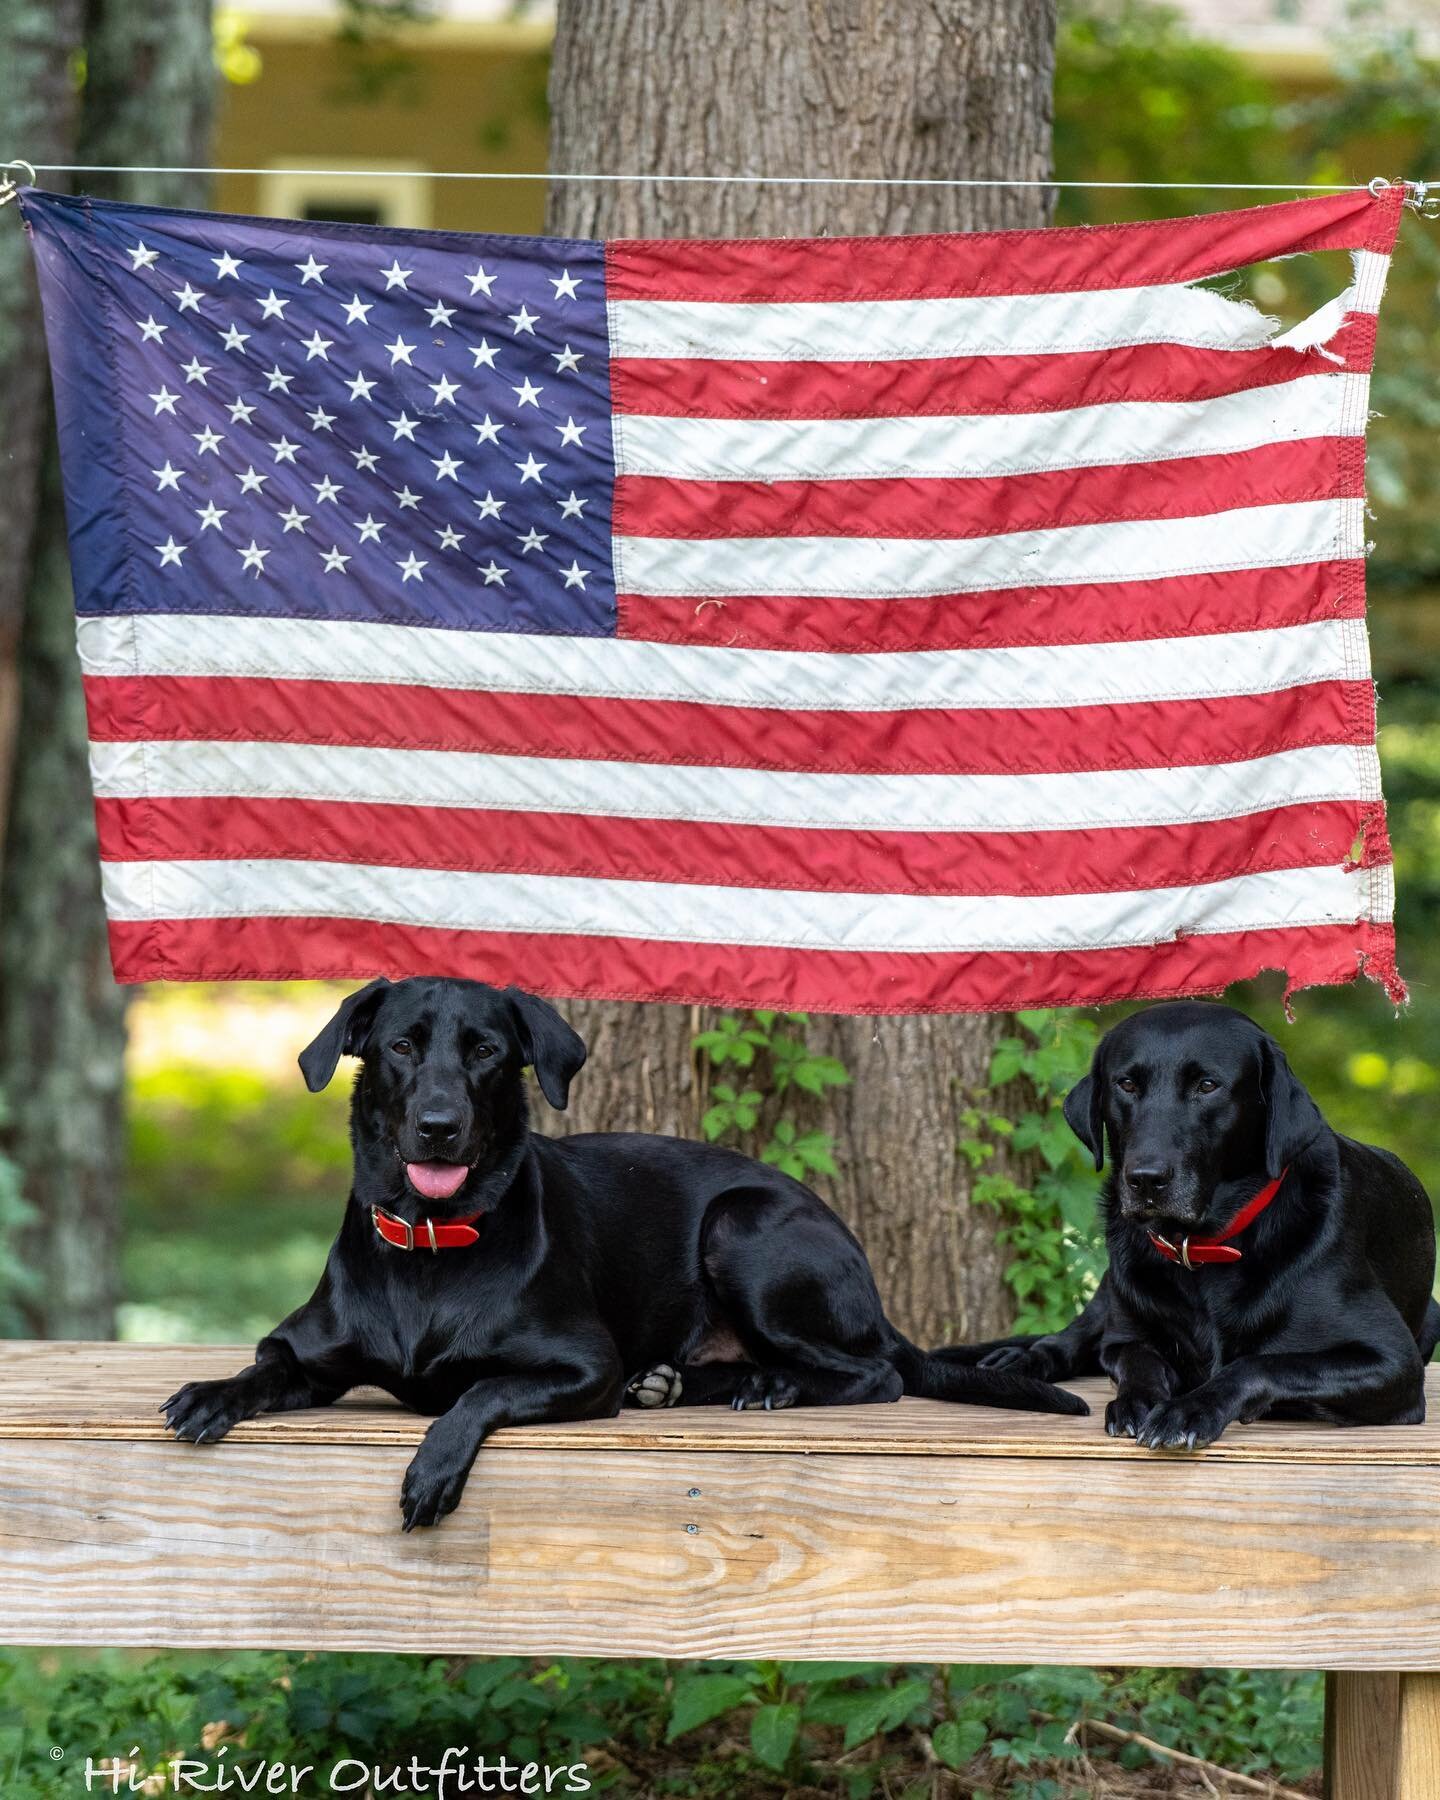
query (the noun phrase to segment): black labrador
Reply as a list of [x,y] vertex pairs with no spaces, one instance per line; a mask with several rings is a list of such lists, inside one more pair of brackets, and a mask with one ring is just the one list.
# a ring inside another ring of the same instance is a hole
[[1156,1006],[1125,1019],[1101,1039],[1090,1071],[1067,1097],[1064,1116],[1102,1169],[1108,1140],[1111,1170],[1102,1193],[1109,1270],[1081,1316],[1059,1333],[940,1352],[949,1359],[1055,1381],[1104,1371],[1118,1389],[1106,1412],[1106,1430],[1152,1449],[1199,1448],[1216,1440],[1230,1423],[1271,1416],[1354,1424],[1414,1424],[1424,1418],[1423,1369],[1440,1337],[1440,1310],[1431,1296],[1436,1250],[1432,1210],[1421,1183],[1394,1154],[1340,1136],[1329,1127],[1274,1040],[1243,1013],[1215,1003],[1182,1002]]
[[623,1132],[550,1139],[529,1131],[523,1071],[529,1065],[550,1105],[562,1109],[586,1054],[582,1040],[543,999],[464,980],[376,981],[348,998],[299,1060],[312,1092],[329,1083],[342,1053],[362,1058],[350,1109],[355,1174],[349,1204],[315,1295],[259,1344],[254,1364],[231,1379],[188,1383],[163,1408],[177,1438],[214,1442],[251,1415],[328,1404],[359,1384],[376,1384],[416,1411],[437,1416],[407,1471],[400,1500],[405,1529],[436,1523],[456,1506],[481,1442],[500,1425],[615,1415],[624,1401],[775,1407],[893,1401],[903,1394],[1059,1413],[1085,1413],[1083,1400],[1018,1373],[949,1365],[914,1347],[886,1320],[864,1252],[842,1222],[800,1182],[727,1148]]

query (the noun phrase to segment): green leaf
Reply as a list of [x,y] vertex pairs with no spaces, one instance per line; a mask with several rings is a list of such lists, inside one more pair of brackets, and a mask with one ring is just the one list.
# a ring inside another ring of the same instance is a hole
[[988,1735],[983,1723],[975,1718],[961,1721],[949,1720],[941,1724],[933,1734],[932,1741],[935,1752],[940,1761],[953,1770],[958,1769],[968,1762],[984,1748]]
[[801,1719],[800,1708],[793,1704],[772,1704],[759,1707],[752,1715],[750,1733],[751,1748],[757,1759],[767,1767],[778,1772],[784,1769],[796,1739]]
[[752,1684],[743,1677],[726,1674],[705,1674],[680,1679],[676,1683],[666,1738],[668,1742],[730,1711],[752,1697]]
[[816,1684],[841,1681],[863,1676],[877,1683],[887,1674],[888,1665],[874,1662],[831,1662],[798,1660],[783,1662],[778,1665],[781,1677],[786,1684]]

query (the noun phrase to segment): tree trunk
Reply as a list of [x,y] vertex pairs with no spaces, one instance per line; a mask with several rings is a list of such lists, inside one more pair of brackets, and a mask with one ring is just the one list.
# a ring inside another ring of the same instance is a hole
[[[44,1336],[105,1336],[113,1334],[123,1139],[124,998],[111,978],[100,894],[84,718],[58,468],[32,278],[9,262],[3,274],[18,297],[6,360],[24,371],[24,383],[7,398],[6,440],[21,489],[6,500],[23,527],[7,550],[9,618],[19,615],[14,684],[19,696],[0,884],[0,1092],[9,1102],[6,1148],[19,1165],[25,1197],[36,1214],[19,1247],[38,1277],[28,1325]],[[37,161],[194,165],[206,161],[213,81],[210,7],[195,0],[92,0],[88,6],[26,6],[10,12],[0,30],[1,107],[19,137],[33,97],[42,110],[34,133],[16,146]],[[163,204],[195,204],[204,194],[193,178],[92,177],[86,191]],[[86,72],[77,107],[67,102],[81,51]]]
[[[551,165],[557,172],[1048,178],[1055,0],[750,0],[744,9],[685,0],[561,0],[551,80]],[[902,1329],[928,1341],[1000,1331],[1010,1316],[991,1215],[969,1206],[969,1170],[956,1151],[964,1086],[983,1080],[994,1040],[1012,1026],[1006,1018],[817,1019],[811,1042],[844,1060],[854,1080],[828,1110],[843,1173],[828,1195],[869,1249],[887,1306]],[[548,229],[572,236],[808,235],[1027,227],[1046,222],[1045,189],[563,182],[551,185]],[[695,1024],[687,1009],[580,1003],[570,1013],[592,1044],[592,1064],[577,1085],[573,1127],[696,1132],[702,1102],[688,1047]]]

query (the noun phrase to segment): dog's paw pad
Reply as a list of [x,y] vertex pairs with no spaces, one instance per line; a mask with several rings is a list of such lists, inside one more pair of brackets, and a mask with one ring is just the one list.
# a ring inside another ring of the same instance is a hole
[[734,1410],[739,1411],[759,1409],[776,1410],[794,1405],[799,1396],[799,1384],[789,1375],[774,1371],[759,1370],[745,1376],[741,1381],[731,1403]]
[[647,1409],[675,1406],[680,1401],[683,1391],[683,1382],[679,1371],[670,1365],[660,1364],[634,1378],[627,1386],[627,1393],[633,1403]]

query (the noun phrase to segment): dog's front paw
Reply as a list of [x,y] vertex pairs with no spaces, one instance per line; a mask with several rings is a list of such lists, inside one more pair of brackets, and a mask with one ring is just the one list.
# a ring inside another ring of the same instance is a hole
[[1150,1450],[1201,1450],[1218,1439],[1231,1421],[1231,1415],[1212,1401],[1186,1396],[1155,1406],[1135,1434],[1137,1443]]
[[177,1439],[197,1443],[218,1442],[237,1424],[253,1414],[247,1391],[241,1382],[232,1378],[191,1382],[185,1385],[167,1400],[159,1410],[165,1415],[165,1423]]
[[400,1502],[404,1532],[435,1524],[457,1508],[479,1446],[472,1432],[459,1430],[442,1417],[430,1427],[405,1474]]
[[760,1369],[752,1371],[741,1379],[731,1402],[732,1408],[737,1411],[756,1409],[775,1410],[791,1406],[797,1401],[800,1391],[799,1384],[791,1376],[777,1371]]
[[626,1386],[626,1395],[630,1403],[645,1408],[673,1407],[680,1402],[683,1392],[683,1381],[679,1370],[669,1364],[659,1364],[634,1377]]
[[1137,1437],[1152,1412],[1156,1410],[1156,1402],[1137,1394],[1120,1394],[1106,1405],[1105,1426],[1107,1434],[1113,1437]]

